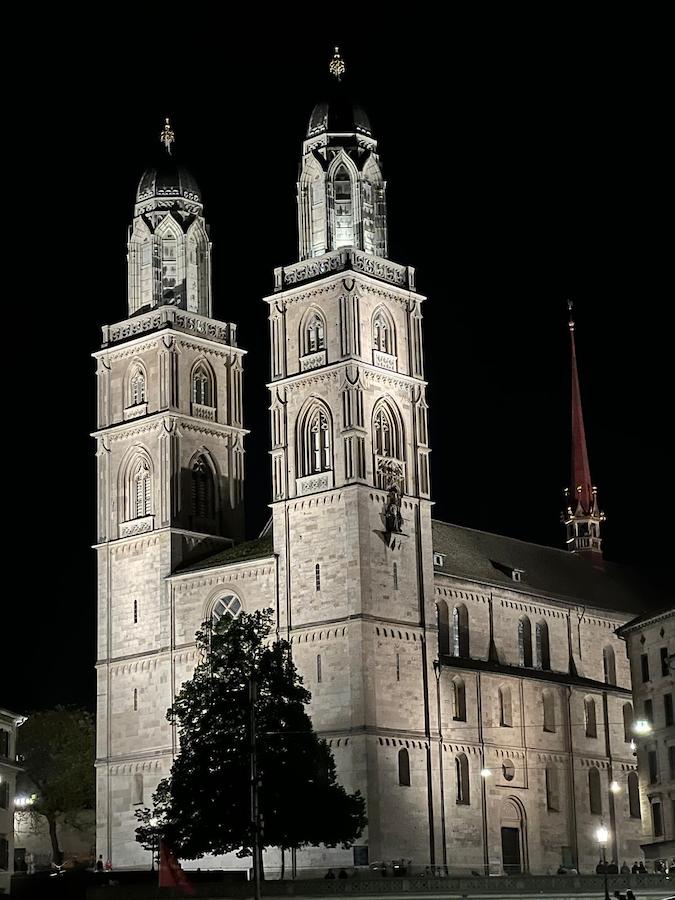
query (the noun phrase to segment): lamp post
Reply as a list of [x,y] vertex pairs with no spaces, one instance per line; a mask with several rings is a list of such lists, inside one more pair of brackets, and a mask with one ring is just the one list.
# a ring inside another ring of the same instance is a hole
[[609,837],[609,830],[602,823],[596,832],[596,839],[601,848],[602,856],[605,900],[610,900],[608,885],[608,879],[606,855],[606,847]]

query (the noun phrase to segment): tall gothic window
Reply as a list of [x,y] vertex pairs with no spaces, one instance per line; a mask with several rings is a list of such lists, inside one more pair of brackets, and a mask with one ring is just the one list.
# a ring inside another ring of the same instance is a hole
[[132,518],[139,518],[147,516],[151,514],[152,479],[149,464],[144,458],[138,460],[134,469],[132,477],[133,499],[133,514]]
[[592,815],[602,815],[603,809],[602,804],[601,778],[599,769],[595,766],[591,766],[588,773],[589,803],[589,810]]
[[468,613],[466,606],[459,604],[453,608],[453,655],[457,657],[469,658],[470,653],[470,639]]
[[558,771],[553,764],[548,764],[545,769],[545,781],[547,809],[550,811],[558,811],[560,808],[560,801],[558,775]]
[[550,670],[550,657],[549,634],[547,622],[539,621],[536,625],[536,647],[537,657],[536,664],[538,669],[546,670]]
[[468,758],[464,753],[459,753],[455,759],[456,775],[456,784],[457,788],[456,801],[458,805],[470,805],[469,765]]
[[526,616],[522,616],[519,621],[518,628],[519,664],[524,667],[532,667],[532,639],[530,619]]
[[467,721],[466,692],[465,683],[461,677],[457,676],[453,678],[453,700],[454,712],[453,719],[456,721]]
[[586,737],[597,738],[597,731],[596,708],[595,700],[588,696],[584,701],[585,729]]
[[215,495],[213,474],[204,456],[199,456],[193,465],[191,475],[191,491],[192,511],[193,517],[204,519],[213,519],[215,514]]
[[303,325],[302,346],[302,350],[303,354],[310,354],[326,348],[326,327],[324,317],[317,311],[313,311]]
[[380,307],[375,312],[373,316],[372,323],[373,349],[392,355],[396,353],[395,346],[395,331],[393,322],[384,308]]
[[628,743],[632,742],[633,734],[632,730],[634,717],[632,703],[625,703],[622,710],[623,714],[624,742]]
[[407,749],[403,748],[398,751],[398,763],[399,785],[404,786],[411,786],[410,771],[410,767],[409,754]]
[[545,732],[554,733],[556,730],[555,715],[555,705],[553,693],[549,690],[545,689],[542,694],[543,720],[543,729]]
[[334,194],[335,226],[335,244],[336,248],[353,245],[356,243],[354,233],[354,211],[352,182],[346,166],[340,165],[333,178]]
[[627,783],[629,800],[629,813],[631,818],[641,818],[639,786],[638,776],[636,772],[630,772],[627,779]]
[[443,600],[437,600],[437,606],[438,628],[438,636],[439,654],[450,654],[450,634],[448,608],[447,603]]
[[128,385],[128,405],[133,406],[145,403],[147,399],[146,392],[146,380],[145,373],[141,365],[137,363],[131,368]]
[[498,690],[500,727],[512,727],[512,704],[511,691],[509,687],[503,686]]
[[609,644],[603,648],[603,671],[605,684],[616,685],[616,667],[614,650]]
[[211,616],[212,625],[216,626],[220,621],[230,621],[238,617],[242,609],[242,605],[239,599],[233,594],[225,594],[215,602]]
[[208,367],[203,363],[198,363],[195,367],[192,374],[192,402],[209,407],[213,407],[215,393],[214,388],[213,377]]
[[382,401],[377,404],[373,416],[373,441],[375,454],[397,460],[402,460],[402,437],[399,423],[393,411],[386,402]]
[[332,469],[332,442],[331,425],[327,411],[323,404],[315,403],[305,414],[301,422],[301,427],[299,437],[300,461],[300,474],[304,476],[323,472]]

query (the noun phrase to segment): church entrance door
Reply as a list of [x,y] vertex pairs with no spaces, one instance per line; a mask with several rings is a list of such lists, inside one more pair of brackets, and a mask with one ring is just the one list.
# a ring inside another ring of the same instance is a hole
[[520,841],[520,829],[512,827],[501,827],[502,859],[503,870],[505,874],[519,874],[522,869],[521,864]]

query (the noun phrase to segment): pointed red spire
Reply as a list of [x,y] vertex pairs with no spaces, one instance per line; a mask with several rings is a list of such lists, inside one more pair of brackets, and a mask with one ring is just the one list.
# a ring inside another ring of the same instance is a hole
[[571,375],[572,379],[571,400],[572,426],[572,446],[570,500],[570,504],[575,511],[575,503],[581,506],[581,512],[586,515],[591,513],[595,504],[595,500],[590,471],[586,440],[577,363],[575,340],[575,325],[572,314],[573,307],[572,301],[568,301],[570,339],[571,337]]

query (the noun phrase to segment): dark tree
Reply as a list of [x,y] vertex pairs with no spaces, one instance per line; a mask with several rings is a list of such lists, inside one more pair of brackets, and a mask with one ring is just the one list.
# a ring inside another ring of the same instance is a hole
[[[310,700],[293,663],[288,642],[271,640],[271,610],[222,619],[215,628],[206,623],[196,635],[200,661],[191,681],[185,683],[166,717],[179,728],[180,748],[168,779],[161,782],[153,798],[162,833],[179,857],[194,859],[207,853],[220,854],[235,851],[241,856],[251,855],[253,839],[250,809],[250,778],[249,679],[254,673],[257,686],[256,718],[259,807],[262,820],[261,847],[274,846],[287,850],[308,845],[349,846],[361,833],[366,823],[364,800],[358,792],[350,795],[337,783],[334,760],[327,744],[315,734],[305,708]],[[147,827],[137,829],[137,839],[147,843]]]
[[18,730],[17,751],[24,769],[19,779],[19,789],[33,796],[33,801],[26,811],[35,816],[44,816],[48,823],[53,860],[57,864],[62,863],[62,852],[58,843],[57,822],[80,828],[79,816],[83,810],[93,808],[95,800],[94,766],[95,748],[95,731],[92,716],[84,710],[58,707],[52,710],[31,713]]

